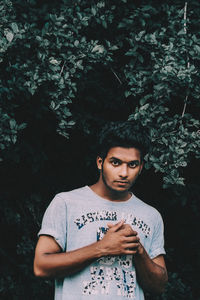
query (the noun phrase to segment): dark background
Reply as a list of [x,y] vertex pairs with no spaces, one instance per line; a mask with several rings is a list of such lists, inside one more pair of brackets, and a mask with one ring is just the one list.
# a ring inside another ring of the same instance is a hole
[[[169,144],[155,144],[150,166],[144,170],[133,188],[133,193],[147,203],[157,208],[163,216],[165,231],[166,262],[169,275],[169,282],[165,293],[159,297],[147,294],[147,300],[169,299],[167,300],[191,299],[196,300],[200,299],[199,279],[200,257],[200,203],[199,170],[200,166],[198,142],[198,135],[192,136],[199,128],[198,122],[200,110],[198,92],[199,84],[198,71],[194,76],[191,72],[183,81],[175,74],[169,74],[167,79],[161,76],[154,78],[155,62],[151,61],[150,54],[153,51],[164,60],[166,54],[161,51],[161,37],[157,36],[158,43],[152,44],[148,40],[151,34],[167,27],[166,44],[171,38],[175,49],[171,55],[176,58],[175,70],[187,65],[188,58],[199,72],[198,46],[200,42],[199,35],[199,19],[200,5],[198,1],[188,2],[188,33],[190,41],[193,35],[197,39],[189,48],[193,53],[180,55],[181,43],[188,40],[185,35],[176,35],[182,27],[184,1],[165,1],[165,5],[155,1],[144,1],[143,6],[137,1],[120,1],[120,6],[112,10],[114,17],[111,21],[109,15],[114,2],[108,1],[108,7],[103,7],[101,12],[77,29],[78,23],[73,23],[69,16],[79,12],[84,16],[89,15],[87,1],[62,1],[58,5],[57,1],[17,1],[2,1],[3,29],[8,28],[14,31],[13,23],[18,24],[17,36],[9,43],[4,30],[2,34],[1,71],[0,77],[1,87],[1,130],[0,195],[1,265],[0,298],[5,300],[38,299],[53,299],[53,281],[34,278],[32,266],[37,236],[44,211],[56,193],[94,183],[98,176],[95,163],[95,146],[97,133],[103,124],[108,121],[127,120],[131,115],[135,116],[138,108],[148,102],[152,108],[155,104],[157,115],[141,115],[141,122],[148,121],[147,126],[150,131],[154,128],[157,137],[161,137],[160,127],[167,120],[176,120],[183,110],[186,92],[190,93],[186,108],[187,114],[179,123],[177,138],[183,144],[187,129],[189,131],[183,156],[186,163],[183,168],[177,168],[184,180],[185,185],[173,183],[179,177],[170,173],[174,168],[174,161],[180,158],[172,138],[168,139]],[[78,51],[86,52],[87,45],[76,49],[71,46],[78,37],[86,36],[92,46],[91,40],[98,40],[107,49],[105,54],[88,51],[83,63],[84,68],[79,70],[73,65],[72,60],[66,63],[68,68],[75,68],[70,75],[76,86],[75,91],[69,82],[65,81],[64,86],[56,79],[52,79],[53,74],[62,73],[60,69],[51,69],[48,62],[51,57],[59,58],[61,53],[67,62],[69,55],[68,50],[77,55]],[[132,48],[126,38],[134,24],[134,36],[144,29],[146,38],[139,50],[135,49],[132,58],[124,54]],[[66,49],[59,48],[59,43],[53,40],[61,31],[64,23],[72,26],[71,31],[79,30],[72,40]],[[140,90],[139,85],[130,83],[133,78],[124,77],[123,68],[130,67],[136,53],[138,62],[132,70],[134,77],[144,71],[141,76],[147,80],[140,84],[144,90]],[[50,15],[61,15],[67,12],[68,19],[61,20],[61,26],[54,21],[50,25],[44,25]],[[169,169],[162,171],[159,164],[163,153],[170,153]],[[131,9],[139,15],[129,22],[119,31],[116,24],[129,18]],[[63,98],[68,99],[70,91],[74,93],[71,101],[59,106],[57,110],[51,109],[51,100],[60,105]],[[52,33],[51,48],[41,45],[48,32]],[[104,40],[108,40],[118,45],[119,50],[109,50]],[[31,82],[33,73],[39,76],[33,80],[35,86],[28,89],[23,82]],[[159,114],[163,107],[168,108],[169,112],[158,121]],[[25,123],[24,128],[11,125],[10,120],[15,120],[17,124]],[[33,37],[41,34],[42,40],[36,45]],[[46,55],[43,61],[37,59],[38,51]],[[147,93],[154,95],[146,102],[142,100]],[[125,96],[130,86],[135,87],[131,95]],[[174,125],[169,124],[163,129],[168,133]],[[163,188],[164,176],[169,179],[169,184]],[[159,81],[161,85],[158,91],[153,88]],[[184,131],[179,134],[180,125],[184,124]],[[197,120],[193,126],[188,125],[191,120]],[[64,127],[59,124],[63,120],[67,121]],[[97,7],[98,1],[93,1],[92,6]],[[40,71],[35,70],[36,66],[41,66]],[[99,21],[106,20],[107,26]],[[46,26],[49,30],[41,33]],[[70,13],[67,8],[73,9]]]

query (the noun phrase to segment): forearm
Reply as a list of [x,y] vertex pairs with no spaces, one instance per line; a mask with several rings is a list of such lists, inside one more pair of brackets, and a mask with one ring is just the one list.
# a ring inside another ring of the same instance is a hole
[[129,254],[132,255],[136,253],[134,249],[138,244],[138,238],[134,235],[133,237],[129,236],[129,228],[124,228],[123,230],[119,230],[123,227],[123,222],[119,222],[112,227],[105,235],[101,240],[90,245],[72,251],[68,251],[64,253],[61,253],[61,248],[56,242],[53,237],[44,235],[40,237],[37,244],[35,253],[34,266],[34,272],[36,276],[41,277],[61,277],[68,276],[75,273],[79,271],[97,259],[103,256],[114,255],[125,255]]
[[88,265],[93,261],[101,257],[101,250],[98,246],[98,242],[95,243],[76,250],[62,253],[44,253],[35,258],[34,263],[34,272],[36,276],[41,277],[62,277],[71,275],[79,271]]
[[143,246],[141,245],[139,249],[137,254],[134,256],[134,260],[137,274],[139,283],[144,290],[149,292],[159,294],[163,292],[168,279],[166,268],[163,267],[154,262],[149,256]]

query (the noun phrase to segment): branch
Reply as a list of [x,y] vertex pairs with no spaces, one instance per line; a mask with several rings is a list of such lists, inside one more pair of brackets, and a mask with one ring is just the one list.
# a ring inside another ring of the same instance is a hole
[[66,63],[66,61],[65,61],[61,69],[60,75],[62,75],[64,68],[64,67]]
[[187,28],[186,24],[187,16],[187,2],[185,2],[184,13],[184,31],[186,35],[187,33]]
[[[186,35],[187,33],[187,23],[186,25],[187,19],[187,4],[189,3],[185,2],[184,11],[184,31]],[[183,110],[182,115],[181,117],[183,118],[185,114],[186,109],[188,100],[188,93],[185,98]],[[189,59],[187,63],[187,67],[189,70],[190,64]]]
[[185,113],[188,99],[188,95],[186,95],[185,101],[183,109],[182,116],[181,117],[183,118]]
[[160,136],[155,138],[154,140],[161,140],[162,138],[163,137],[172,135],[170,134],[178,133],[178,130],[173,130],[173,131],[162,134],[162,137],[160,137]]
[[122,82],[118,76],[112,68],[111,69],[111,70],[119,82],[121,85],[122,83]]

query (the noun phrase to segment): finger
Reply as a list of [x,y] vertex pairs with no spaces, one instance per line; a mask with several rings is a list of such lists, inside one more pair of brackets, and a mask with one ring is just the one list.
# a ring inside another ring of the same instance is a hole
[[125,251],[124,249],[124,254],[129,255],[133,255],[137,253],[137,249],[135,250],[130,249],[126,249]]
[[131,243],[139,243],[140,239],[138,236],[130,236],[125,238],[125,242],[129,243],[133,242]]
[[112,228],[115,224],[109,223],[107,225],[108,228]]
[[138,248],[140,244],[138,243],[127,243],[125,246],[126,251],[127,249],[130,250],[137,250],[137,248]]
[[124,220],[122,220],[116,224],[114,224],[108,223],[107,226],[108,226],[110,231],[115,232],[119,230],[123,225],[124,224]]
[[138,233],[135,231],[130,227],[125,227],[127,228],[122,228],[123,232],[124,235],[127,236],[137,236]]
[[134,230],[133,229],[131,225],[129,224],[124,223],[122,229],[128,231],[126,232],[131,232],[132,234],[137,235],[137,232]]

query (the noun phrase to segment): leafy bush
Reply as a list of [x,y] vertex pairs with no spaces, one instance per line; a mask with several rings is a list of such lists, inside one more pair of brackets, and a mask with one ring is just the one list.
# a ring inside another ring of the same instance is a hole
[[[138,120],[149,129],[153,144],[153,153],[146,157],[148,162],[147,167],[163,173],[164,188],[174,184],[184,185],[184,179],[180,174],[182,168],[186,167],[192,154],[199,158],[200,135],[199,130],[199,121],[195,112],[195,108],[199,108],[198,96],[200,91],[198,66],[199,62],[199,34],[196,19],[199,6],[196,1],[192,1],[187,8],[187,3],[177,2],[175,6],[169,1],[161,5],[157,2],[147,1],[143,6],[128,0],[117,3],[110,1],[93,1],[90,6],[86,1],[63,1],[58,4],[53,2],[50,6],[45,3],[41,4],[37,1],[5,1],[1,8],[1,13],[3,17],[1,52],[1,61],[4,71],[1,76],[1,98],[3,99],[2,120],[9,119],[10,115],[16,118],[16,109],[21,107],[38,93],[41,98],[41,105],[46,105],[47,109],[53,110],[58,119],[58,132],[69,138],[68,128],[79,122],[83,123],[84,116],[73,115],[69,108],[71,102],[75,100],[80,83],[84,77],[88,77],[89,72],[95,71],[98,64],[103,65],[105,69],[110,69],[122,87],[123,93],[120,100],[126,105],[125,97],[129,98],[133,111],[129,119]],[[25,127],[23,119],[22,125],[17,126],[14,119],[10,119],[10,134],[2,136],[6,146],[8,142],[16,142],[17,131]],[[6,127],[6,121],[2,121],[2,128]],[[83,129],[88,128],[90,124],[84,124]],[[12,105],[7,105],[8,100]],[[178,106],[175,110],[174,103]]]
[[[195,262],[185,255],[184,242],[184,234],[192,231],[194,248],[189,250],[198,262],[200,258],[195,250],[200,246],[197,229],[199,225],[198,179],[199,149],[200,144],[199,99],[200,85],[199,62],[200,52],[199,23],[200,5],[198,0],[184,1],[159,1],[147,0],[143,2],[135,0],[104,1],[94,0],[90,2],[83,0],[42,1],[32,0],[0,0],[0,64],[2,72],[0,74],[0,136],[2,186],[1,191],[1,230],[6,229],[6,234],[0,249],[4,259],[0,293],[3,299],[23,299],[30,298],[30,286],[32,290],[32,299],[52,297],[52,282],[35,279],[32,274],[32,262],[37,233],[45,208],[55,193],[91,182],[96,178],[94,159],[88,148],[93,145],[99,128],[107,121],[124,120],[135,120],[148,128],[152,142],[151,152],[146,157],[146,170],[141,180],[136,184],[135,191],[147,201],[155,206],[163,213],[168,230],[166,234],[166,247],[174,253],[167,255],[167,261],[170,266],[170,282],[166,293],[160,299],[184,299],[184,295],[198,299],[196,269]],[[177,259],[179,253],[174,243],[179,235],[184,261]],[[177,271],[172,265],[177,263]],[[189,278],[195,278],[194,283]]]

